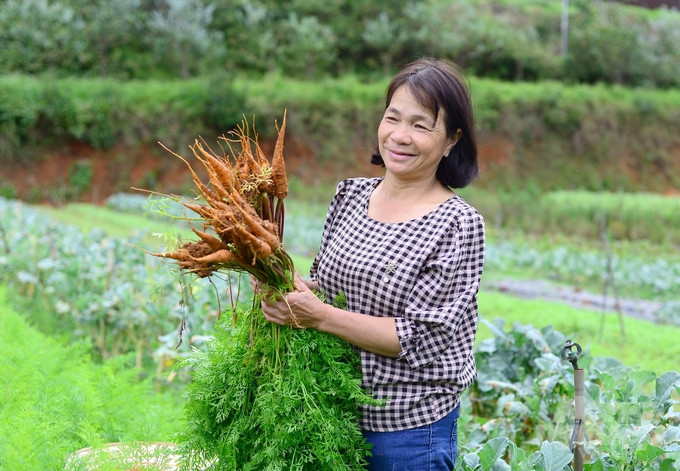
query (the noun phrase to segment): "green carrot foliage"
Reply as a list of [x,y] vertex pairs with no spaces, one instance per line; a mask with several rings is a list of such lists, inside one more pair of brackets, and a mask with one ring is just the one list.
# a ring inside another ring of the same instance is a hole
[[378,404],[361,386],[360,361],[358,354],[351,345],[333,336],[313,329],[303,330],[277,326],[266,322],[257,301],[251,309],[241,309],[234,313],[237,321],[233,324],[234,315],[224,315],[215,327],[215,336],[206,352],[197,352],[186,361],[193,373],[193,381],[188,387],[185,415],[187,424],[177,441],[182,444],[183,469],[246,470],[363,470],[369,449],[358,426],[358,407],[360,403]]

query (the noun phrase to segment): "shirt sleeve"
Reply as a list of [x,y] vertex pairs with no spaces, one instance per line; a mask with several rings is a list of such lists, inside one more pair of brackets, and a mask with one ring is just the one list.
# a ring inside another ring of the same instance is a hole
[[485,249],[485,230],[483,217],[472,208],[469,213],[459,217],[458,224],[453,226],[442,239],[437,250],[425,265],[409,296],[406,311],[403,317],[396,318],[397,333],[402,347],[400,358],[408,363],[411,368],[418,369],[435,361],[448,351],[452,351],[456,358],[455,363],[464,363],[471,353],[476,332],[478,315],[477,296],[483,268]]
[[335,193],[329,205],[324,224],[320,246],[319,250],[314,259],[310,268],[310,279],[313,281],[317,281],[317,270],[322,255],[329,241],[335,223],[335,219],[339,212],[343,204],[344,199],[350,185],[350,180],[343,180],[337,184]]

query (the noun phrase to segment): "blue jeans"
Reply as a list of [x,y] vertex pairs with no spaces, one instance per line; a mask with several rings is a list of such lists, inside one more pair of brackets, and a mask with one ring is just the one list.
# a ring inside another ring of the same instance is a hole
[[457,434],[457,420],[459,416],[459,405],[452,412],[435,423],[421,427],[393,432],[375,432],[363,430],[363,436],[372,446],[372,457],[368,458],[368,471],[449,471],[453,470],[458,451]]

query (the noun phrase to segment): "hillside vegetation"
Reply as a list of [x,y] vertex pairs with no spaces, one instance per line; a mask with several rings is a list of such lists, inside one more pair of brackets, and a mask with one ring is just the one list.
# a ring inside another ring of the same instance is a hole
[[611,1],[571,0],[563,11],[564,2],[532,0],[424,0],[416,2],[385,0],[125,0],[111,2],[104,0],[6,0],[0,4],[0,74],[12,73],[110,77],[119,79],[188,78],[223,71],[228,78],[236,71],[254,75],[278,72],[292,78],[315,78],[356,74],[364,77],[386,76],[406,62],[423,55],[452,58],[476,76],[511,81],[559,80],[574,83],[612,83],[636,87],[676,88],[680,82],[680,52],[676,46],[680,33],[680,15],[673,9],[646,10]]
[[[158,146],[157,140],[181,153],[199,134],[212,144],[245,116],[256,116],[261,139],[271,139],[275,121],[288,109],[288,141],[297,147],[289,147],[286,157],[304,162],[307,169],[312,161],[316,169],[331,168],[334,180],[356,166],[358,154],[365,161],[373,148],[377,123],[382,112],[385,80],[363,84],[356,76],[312,82],[269,76],[259,79],[233,79],[197,78],[189,80],[123,82],[110,79],[70,78],[59,79],[18,76],[0,77],[0,141],[3,181],[0,194],[11,197],[19,194],[10,169],[39,163],[48,151],[77,141],[94,149],[108,149],[110,161],[106,175],[122,190],[141,183],[128,174],[132,162],[126,159],[127,150],[149,144],[167,160],[175,160],[178,166],[158,165],[152,179],[140,185],[147,187],[165,171],[182,171],[181,163]],[[567,85],[554,82],[517,84],[472,78],[471,87],[481,144],[483,175],[476,185],[496,190],[530,190],[571,189],[664,192],[680,187],[680,136],[675,130],[680,118],[680,91],[635,90],[612,86]],[[94,170],[93,162],[86,157],[60,168],[60,177],[74,196],[90,188]],[[33,194],[38,199],[48,197],[60,181],[56,179],[21,195]],[[299,175],[309,181],[319,178],[307,170]],[[492,139],[504,141],[501,147],[491,145]]]
[[[289,148],[304,170],[297,176],[318,184],[320,171],[331,180],[357,171],[357,165],[372,151],[387,78],[406,62],[425,55],[452,59],[469,74],[479,133],[484,173],[479,186],[501,190],[552,189],[670,192],[679,188],[680,137],[675,129],[680,117],[680,50],[676,46],[680,29],[680,13],[668,9],[646,10],[611,1],[572,0],[565,11],[559,1],[501,0],[396,2],[385,0],[360,1],[186,0],[170,1],[8,0],[0,3],[0,156],[0,196],[60,202],[81,198],[95,178],[115,180],[115,192],[143,182],[145,187],[178,168],[159,164],[142,177],[129,175],[136,149],[151,147],[159,162],[157,140],[174,149],[185,149],[199,134],[211,143],[246,117],[256,116],[265,141],[273,135],[271,123],[288,109]],[[16,184],[16,169],[68,154],[74,144],[80,147],[79,161],[67,160],[58,169],[54,184],[29,179]],[[105,151],[111,162],[98,170],[87,152]],[[316,173],[307,165],[313,159]]]

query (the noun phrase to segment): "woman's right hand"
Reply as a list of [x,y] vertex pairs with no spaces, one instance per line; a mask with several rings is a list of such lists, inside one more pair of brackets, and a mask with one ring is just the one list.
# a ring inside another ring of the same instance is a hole
[[[324,319],[327,307],[310,288],[309,283],[296,274],[295,281],[295,288],[293,292],[282,293],[270,288],[262,288],[266,290],[261,299],[261,303],[263,314],[268,321],[279,325],[288,325],[295,328],[318,328],[319,323]],[[315,282],[311,286],[316,287]]]

